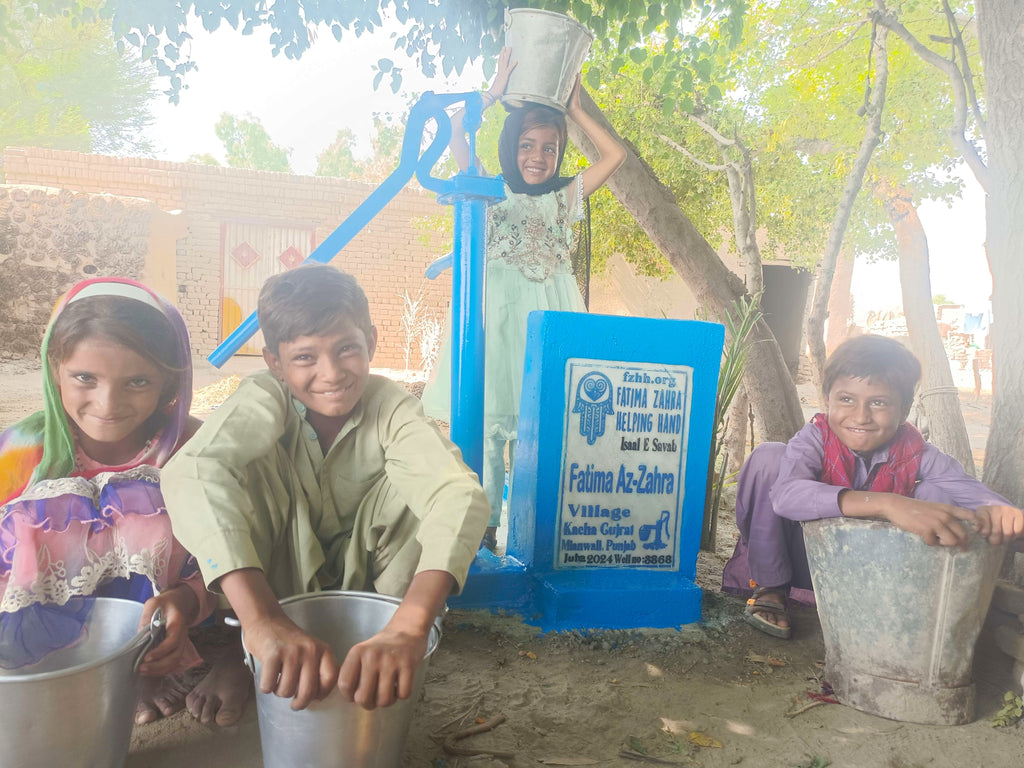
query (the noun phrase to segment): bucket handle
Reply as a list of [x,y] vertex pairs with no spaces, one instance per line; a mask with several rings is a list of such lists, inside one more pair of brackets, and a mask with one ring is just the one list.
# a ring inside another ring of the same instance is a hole
[[[256,671],[255,660],[251,653],[244,647],[244,633],[242,641],[244,655],[242,660],[244,664],[249,670],[251,674],[255,675]],[[224,623],[228,626],[235,628],[241,628],[241,623],[236,617],[228,615],[223,618]]]
[[161,608],[157,608],[154,612],[147,628],[143,629],[140,633],[140,637],[142,640],[142,645],[134,662],[132,671],[136,674],[143,659],[150,650],[161,642],[162,642],[166,635],[166,623],[163,617]]

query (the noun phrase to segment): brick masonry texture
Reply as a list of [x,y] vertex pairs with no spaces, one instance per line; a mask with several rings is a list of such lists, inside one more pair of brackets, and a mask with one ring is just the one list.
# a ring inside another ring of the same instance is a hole
[[[45,149],[7,147],[2,157],[6,183],[0,190],[0,300],[17,314],[0,319],[0,348],[10,357],[37,351],[42,329],[57,296],[86,274],[139,276],[145,260],[152,211],[182,211],[187,223],[187,234],[175,243],[175,265],[167,265],[176,277],[177,295],[168,297],[177,303],[189,326],[195,353],[206,355],[221,341],[221,299],[222,293],[221,232],[228,222],[248,222],[274,227],[306,228],[314,232],[314,244],[320,244],[374,189],[372,183],[133,158],[121,158]],[[405,368],[404,297],[422,297],[420,314],[443,322],[451,292],[450,271],[433,281],[425,280],[424,268],[450,248],[450,238],[431,229],[451,214],[451,208],[438,204],[431,193],[406,188],[331,261],[334,265],[355,275],[366,292],[380,337],[374,366]],[[409,366],[420,367],[417,342]]]
[[0,357],[7,359],[38,354],[44,330],[56,301],[72,284],[91,276],[120,275],[137,279],[141,276],[148,244],[152,206],[141,200],[37,187],[0,186],[0,308]]

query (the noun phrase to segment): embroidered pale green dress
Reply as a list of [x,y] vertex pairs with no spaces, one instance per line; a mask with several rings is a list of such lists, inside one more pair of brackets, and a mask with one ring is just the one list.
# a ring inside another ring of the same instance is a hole
[[[572,226],[582,216],[581,176],[574,181],[559,191],[537,196],[513,193],[505,186],[506,199],[488,208],[487,219],[485,429],[488,435],[514,439],[516,434],[525,352],[527,315],[535,310],[587,311],[571,268]],[[450,421],[450,332],[435,365],[435,377],[424,390],[423,403],[428,415],[446,421]]]
[[[516,439],[525,355],[527,315],[536,310],[587,311],[571,267],[571,251],[574,235],[573,224],[581,218],[583,210],[582,179],[578,176],[560,191],[536,196],[512,193],[506,185],[506,199],[488,208],[487,220],[485,414],[485,449],[483,482],[496,513],[500,509],[501,491],[504,481],[504,458],[498,478],[498,458],[486,455],[496,443]],[[435,377],[424,390],[423,405],[428,416],[450,422],[450,330],[434,367]]]

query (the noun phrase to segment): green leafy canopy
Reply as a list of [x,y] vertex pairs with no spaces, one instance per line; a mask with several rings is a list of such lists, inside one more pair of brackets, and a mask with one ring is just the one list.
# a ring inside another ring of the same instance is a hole
[[290,150],[276,145],[271,139],[259,119],[250,114],[244,117],[240,117],[224,112],[215,126],[215,133],[224,145],[228,165],[232,167],[269,171],[291,172],[288,160]]
[[[599,43],[614,46],[621,61],[646,62],[648,41],[659,38],[663,48],[661,57],[648,63],[651,73],[666,91],[680,87],[692,65],[699,73],[710,68],[706,46],[689,31],[701,25],[717,24],[728,41],[740,39],[745,0],[537,0],[526,3],[489,0],[281,0],[269,4],[259,0],[99,0],[96,9],[84,7],[78,0],[35,0],[30,7],[40,16],[109,21],[119,44],[137,51],[169,85],[165,93],[176,103],[186,75],[198,66],[187,54],[188,20],[197,17],[207,31],[217,30],[224,23],[246,35],[261,27],[269,27],[272,53],[298,59],[325,32],[339,42],[348,34],[360,35],[380,29],[388,19],[396,21],[403,30],[394,34],[394,47],[427,75],[461,73],[468,62],[484,55],[489,76],[502,43],[506,9],[525,6],[569,14],[593,31]],[[401,82],[402,68],[384,57],[373,66],[378,85],[387,76],[396,92]],[[0,43],[16,32],[21,22],[0,14]]]
[[135,56],[117,52],[109,24],[96,19],[95,8],[101,0],[80,4],[79,16],[50,18],[41,15],[33,4],[0,2],[0,146],[30,145],[87,152],[115,152],[144,154],[151,149],[141,135],[153,119],[150,110],[155,72]]

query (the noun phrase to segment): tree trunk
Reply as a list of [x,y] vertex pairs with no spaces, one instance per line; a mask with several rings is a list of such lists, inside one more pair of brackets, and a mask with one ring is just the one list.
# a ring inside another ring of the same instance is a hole
[[826,354],[831,355],[835,348],[849,337],[853,316],[852,279],[855,266],[855,260],[853,256],[841,252],[836,264],[829,302],[829,319],[826,338]]
[[988,256],[993,279],[993,337],[994,359],[992,425],[987,442],[983,478],[986,484],[1019,506],[1024,505],[1024,326],[1024,130],[1024,4],[1019,0],[977,0],[979,38],[986,83],[988,181],[986,215]]
[[879,186],[877,193],[882,198],[896,234],[904,312],[907,319],[911,348],[922,364],[923,373],[919,397],[920,406],[927,420],[929,441],[959,461],[971,476],[975,476],[975,466],[959,399],[935,317],[930,280],[929,254],[926,235],[908,190],[885,183]]
[[[681,210],[670,190],[660,182],[651,167],[641,160],[630,147],[625,163],[608,180],[610,190],[629,212],[703,304],[718,318],[724,318],[733,301],[746,294],[742,281],[725,266],[715,251]],[[762,318],[754,327],[750,335],[751,344],[747,357],[744,385],[755,413],[762,440],[788,441],[804,422],[795,385],[789,374],[779,345]],[[628,147],[603,115],[587,93],[581,94],[583,107],[614,137]],[[594,159],[596,150],[579,128],[570,121],[570,134],[574,142],[590,160]]]
[[872,155],[882,136],[881,119],[887,86],[888,66],[886,43],[887,29],[883,27],[875,30],[873,35],[875,83],[867,113],[869,118],[862,141],[848,178],[827,239],[825,252],[819,266],[811,312],[807,324],[807,340],[809,348],[812,374],[819,390],[826,360],[825,331],[832,282],[844,235],[850,219],[854,203],[859,192]]
[[743,260],[746,279],[746,288],[751,295],[760,294],[764,288],[762,261],[756,238],[756,199],[753,170],[749,151],[737,142],[742,158],[742,163],[738,165],[727,164],[726,171],[733,211],[734,231],[735,242]]

